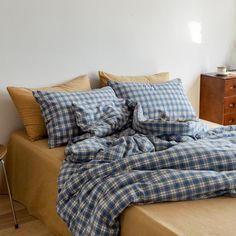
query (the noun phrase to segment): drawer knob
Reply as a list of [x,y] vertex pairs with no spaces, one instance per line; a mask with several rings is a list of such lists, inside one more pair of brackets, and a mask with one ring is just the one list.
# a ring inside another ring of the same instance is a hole
[[236,88],[236,86],[234,85],[229,88],[232,89],[232,90]]
[[234,119],[231,119],[228,121],[230,124],[234,122]]
[[231,108],[232,108],[236,105],[234,103],[230,103],[229,106]]

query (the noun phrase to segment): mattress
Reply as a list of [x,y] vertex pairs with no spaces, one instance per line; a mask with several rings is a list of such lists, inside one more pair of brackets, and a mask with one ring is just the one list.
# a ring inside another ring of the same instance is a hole
[[[40,219],[49,229],[53,234],[66,236],[70,235],[65,224],[56,213],[57,183],[57,179],[64,156],[64,147],[52,149],[48,149],[47,144],[47,139],[41,140],[34,142],[29,141],[24,131],[17,131],[11,135],[8,147],[8,154],[6,162],[7,169],[12,190],[13,198],[26,206],[30,214]],[[136,205],[128,208],[120,215],[121,229],[121,236],[162,236],[189,235],[193,236],[198,235],[216,235],[226,236],[235,235],[236,229],[235,219],[236,209],[236,199],[224,197],[204,200],[154,204],[138,206]]]
[[222,197],[220,198],[215,198],[202,200],[162,203],[138,206],[133,206],[126,209],[121,216],[120,223],[121,221],[121,235],[124,236],[195,236],[236,236],[236,226],[235,222],[236,208],[236,198],[230,198]]
[[11,136],[8,145],[8,152],[6,160],[6,165],[13,197],[12,198],[26,206],[30,214],[42,221],[49,229],[53,234],[64,236],[70,235],[65,224],[57,214],[56,211],[57,185],[57,179],[60,169],[61,163],[64,158],[64,147],[52,149],[48,149],[47,143],[47,139],[45,139],[34,142],[29,141],[26,135],[25,131],[16,131]]

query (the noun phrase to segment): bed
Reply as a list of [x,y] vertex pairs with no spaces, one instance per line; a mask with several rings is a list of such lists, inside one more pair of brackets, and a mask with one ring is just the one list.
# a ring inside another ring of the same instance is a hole
[[[23,130],[12,133],[8,146],[9,151],[6,163],[12,190],[13,198],[26,206],[30,214],[41,220],[49,229],[55,235],[61,235],[65,236],[70,235],[65,224],[56,213],[57,183],[57,179],[62,161],[64,158],[64,147],[52,149],[48,149],[47,143],[47,139],[40,140],[35,142],[30,142]],[[141,206],[135,205],[128,208],[120,215],[121,229],[120,236],[141,236],[163,235],[167,236],[178,235],[235,235],[236,227],[234,222],[236,210],[236,198],[222,197],[204,200],[152,204]]]
[[[24,204],[30,213],[41,220],[56,235],[70,235],[67,226],[75,236],[119,235],[124,236],[143,235],[235,235],[234,217],[236,210],[236,159],[236,126],[222,127],[218,129],[210,130],[199,121],[185,93],[180,78],[158,84],[158,77],[155,83],[141,83],[108,81],[109,86],[99,89],[80,91],[80,79],[76,79],[78,86],[72,86],[73,91],[77,88],[78,92],[40,90],[28,90],[29,103],[22,102],[20,111],[28,136],[33,140],[44,137],[47,129],[48,139],[31,142],[24,131],[19,131],[12,134],[9,143],[9,151],[7,159],[7,167],[14,199]],[[35,122],[35,108],[40,119]],[[195,200],[208,198],[208,200]],[[63,223],[62,218],[67,224]]]

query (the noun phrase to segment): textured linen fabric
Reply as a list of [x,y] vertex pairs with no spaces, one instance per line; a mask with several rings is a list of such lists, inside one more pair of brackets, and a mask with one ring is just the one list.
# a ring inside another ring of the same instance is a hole
[[149,135],[162,136],[162,135],[167,136],[173,135],[184,136],[189,136],[196,137],[194,136],[205,131],[208,129],[207,125],[203,125],[203,123],[197,120],[193,120],[185,121],[186,122],[175,120],[177,121],[170,120],[170,121],[163,119],[151,119],[147,118],[144,116],[142,107],[139,103],[135,108],[133,118],[132,127],[137,131],[143,134]]
[[[31,215],[37,218],[46,225],[53,235],[58,236],[73,235],[68,232],[66,225],[56,213],[57,179],[62,162],[64,159],[64,147],[52,149],[48,149],[47,142],[47,138],[33,142],[28,139],[25,130],[17,131],[12,134],[8,144],[8,154],[6,160],[6,166],[12,192],[14,199],[23,204]],[[215,235],[226,236],[233,235],[236,231],[235,219],[236,205],[236,198],[222,197],[217,198],[207,199],[202,200],[160,203],[143,205],[138,205],[134,204],[126,209],[119,218],[120,222],[120,236],[129,236],[140,235],[144,236],[157,235],[167,235],[171,236],[182,235],[189,235],[193,236],[206,235]]]
[[[13,199],[22,204],[26,207],[29,214],[35,217],[45,224],[50,231],[55,236],[71,236],[66,225],[56,212],[57,186],[57,180],[62,162],[64,159],[64,151],[65,147],[61,147],[53,149],[48,149],[48,142],[47,138],[31,142],[28,138],[25,130],[18,130],[11,134],[8,144],[8,151],[6,159],[6,167]],[[20,228],[24,223],[20,220]],[[21,230],[18,234],[22,235]],[[33,235],[29,231],[29,235]]]
[[97,89],[86,92],[81,92],[65,93],[61,92],[39,91],[33,91],[33,94],[40,106],[43,117],[47,128],[48,136],[48,142],[49,148],[52,148],[66,144],[67,144],[70,139],[80,134],[79,128],[76,124],[76,120],[75,115],[72,108],[72,103],[81,102],[94,102],[112,99],[116,99],[116,95],[112,89],[108,87],[101,89]]
[[144,116],[151,119],[159,119],[169,121],[178,121],[197,120],[196,116],[191,105],[186,96],[183,89],[182,83],[180,79],[175,79],[168,82],[159,84],[135,83],[122,83],[111,81],[107,84],[113,88],[115,92],[118,97],[135,101],[142,106]]
[[154,83],[160,83],[165,82],[169,80],[169,72],[163,72],[152,75],[146,76],[122,76],[110,74],[103,71],[99,71],[98,74],[99,74],[100,82],[100,86],[103,87],[107,86],[109,80],[120,82],[133,82]]
[[119,223],[118,218],[121,212],[131,204],[137,204],[202,199],[220,196],[236,197],[236,126],[227,126],[198,134],[196,139],[190,137],[186,140],[173,137],[169,140],[150,135],[143,135],[129,128],[119,133],[102,138],[94,136],[69,145],[66,149],[66,159],[63,163],[58,181],[59,187],[57,209],[60,216],[64,219],[73,235],[79,236],[88,235],[119,235]]
[[87,75],[83,75],[74,79],[62,84],[55,86],[39,88],[35,88],[29,89],[31,88],[11,87],[6,87],[14,103],[22,121],[26,130],[28,136],[31,141],[35,141],[39,139],[43,138],[47,136],[47,132],[44,121],[41,115],[40,108],[32,94],[32,91],[38,90],[55,91],[71,92],[80,91],[91,90],[89,79]]
[[236,207],[236,198],[222,197],[192,201],[171,202],[142,205],[134,205],[126,209],[122,214],[120,218],[120,236],[188,236],[234,236],[236,231],[235,217]]
[[85,133],[89,133],[98,137],[106,136],[114,133],[124,128],[127,124],[130,119],[132,112],[129,107],[125,100],[121,99],[116,100],[105,100],[101,102],[85,103],[73,103],[73,108],[76,118],[76,122],[81,131]]

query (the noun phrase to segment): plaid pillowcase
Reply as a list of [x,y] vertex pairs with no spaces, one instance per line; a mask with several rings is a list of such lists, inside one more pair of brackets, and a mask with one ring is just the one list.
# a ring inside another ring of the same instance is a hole
[[134,130],[146,135],[163,136],[177,135],[182,136],[188,136],[195,137],[196,135],[207,131],[208,129],[207,125],[204,124],[198,120],[180,121],[169,121],[158,119],[160,120],[150,119],[146,118],[143,114],[143,110],[140,104],[138,104],[134,110],[133,121],[132,125]]
[[98,101],[113,99],[117,99],[116,95],[112,89],[108,87],[99,89],[83,92],[70,92],[72,93],[64,92],[38,91],[34,91],[33,94],[37,102],[39,103],[44,120],[47,128],[48,136],[48,142],[49,148],[52,148],[66,144],[67,144],[70,139],[77,136],[81,133],[78,126],[76,124],[76,119],[72,107],[72,103],[81,102],[87,102],[94,103]]
[[161,120],[170,121],[178,121],[197,120],[196,116],[190,103],[186,95],[185,95],[181,80],[179,79],[175,79],[165,83],[157,84],[135,83],[122,83],[111,81],[107,83],[113,88],[115,92],[118,97],[131,100],[136,102],[141,105],[143,112],[144,116],[149,119]]
[[98,137],[102,137],[113,134],[117,131],[119,131],[125,127],[129,124],[130,117],[132,113],[129,108],[124,99],[117,99],[113,100],[105,100],[101,102],[89,103],[83,104],[85,103],[73,103],[73,108],[76,118],[77,125],[81,130],[82,132],[86,133],[90,133],[90,134]]

